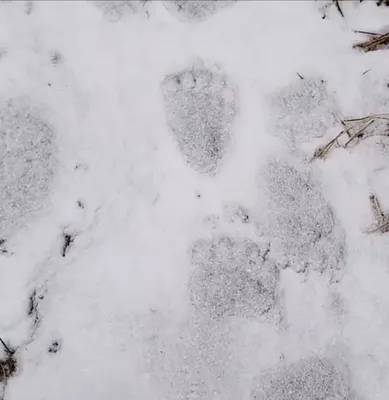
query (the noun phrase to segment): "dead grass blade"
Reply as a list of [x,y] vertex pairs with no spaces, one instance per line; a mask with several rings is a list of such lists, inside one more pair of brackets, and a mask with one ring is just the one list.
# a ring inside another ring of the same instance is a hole
[[389,120],[389,114],[385,113],[383,114],[378,114],[362,117],[361,118],[349,119],[344,120],[343,122],[347,124],[347,123],[352,122],[363,122],[374,119],[375,120],[380,119]]
[[345,143],[344,147],[347,147],[355,138],[359,137],[364,134],[363,133],[369,126],[375,122],[374,120],[370,120],[369,122],[360,129],[354,134],[351,136],[349,140]]
[[341,131],[339,134],[326,145],[323,147],[317,149],[314,154],[311,161],[318,158],[323,159],[327,156],[331,149],[336,145],[338,140],[345,132],[346,131]]

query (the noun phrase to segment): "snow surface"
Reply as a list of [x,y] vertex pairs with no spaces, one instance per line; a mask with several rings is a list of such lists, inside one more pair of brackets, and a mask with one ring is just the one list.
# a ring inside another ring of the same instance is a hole
[[[322,19],[324,2],[240,1],[216,6],[210,2],[201,2],[203,7],[177,7],[161,2],[45,2],[1,1],[0,6],[0,213],[0,337],[16,351],[17,373],[1,384],[5,400],[148,399],[388,400],[389,392],[389,244],[387,234],[365,234],[375,223],[369,200],[371,192],[378,196],[384,211],[389,211],[389,152],[385,138],[371,138],[350,149],[335,148],[325,160],[308,161],[317,147],[330,141],[341,128],[340,119],[385,112],[389,102],[389,51],[363,53],[353,50],[351,45],[365,37],[353,30],[386,31],[389,9],[368,2],[341,2],[346,19],[342,19],[334,6],[326,9],[327,17]],[[7,355],[0,349],[0,359]]]

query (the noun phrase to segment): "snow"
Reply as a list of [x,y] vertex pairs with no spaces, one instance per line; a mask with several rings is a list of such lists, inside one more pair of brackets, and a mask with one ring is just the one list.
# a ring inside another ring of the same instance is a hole
[[[310,160],[315,150],[332,139],[342,128],[341,119],[385,112],[389,101],[387,49],[364,54],[351,48],[354,43],[366,37],[353,30],[386,32],[389,9],[370,2],[342,2],[344,20],[333,6],[323,11],[324,2],[240,1],[199,10],[183,7],[189,17],[160,2],[45,2],[1,1],[0,6],[0,130],[0,156],[0,212],[0,300],[0,337],[14,350],[18,365],[15,375],[0,383],[5,400],[120,399],[248,399],[290,400],[283,391],[288,390],[292,400],[315,396],[324,400],[387,400],[389,391],[388,234],[366,234],[375,224],[368,196],[377,194],[384,212],[389,211],[388,182],[389,164],[386,137],[371,137],[350,148],[334,148],[325,159]],[[13,99],[12,115],[20,113],[19,101],[55,131],[55,147],[47,167],[31,171],[22,155],[7,157],[9,147],[22,143],[30,157],[43,157],[33,144],[9,137],[2,114]],[[27,178],[22,189],[3,189],[15,175]],[[162,83],[172,76],[185,76],[166,92]],[[198,144],[188,123],[204,124]],[[189,163],[190,149],[198,150],[193,163]],[[256,304],[266,295],[272,296],[270,303]],[[0,360],[8,355],[0,344]],[[207,153],[211,138],[215,153]],[[39,182],[45,178],[45,193]],[[339,263],[333,253],[343,255]],[[218,137],[221,130],[228,140]],[[305,388],[295,386],[299,379]]]

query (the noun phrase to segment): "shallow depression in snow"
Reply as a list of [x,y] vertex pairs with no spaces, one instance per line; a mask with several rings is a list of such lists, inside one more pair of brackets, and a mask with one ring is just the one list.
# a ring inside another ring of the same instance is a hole
[[4,238],[17,227],[19,228],[26,223],[29,217],[39,210],[50,193],[51,185],[57,166],[57,151],[55,131],[39,114],[39,110],[29,99],[17,98],[3,102],[0,112],[0,154],[1,158],[0,171],[0,236]]
[[237,104],[234,84],[226,74],[206,66],[198,60],[192,67],[168,74],[164,79],[162,86],[167,122],[178,144],[179,149],[189,165],[198,172],[207,173],[215,173],[230,141],[232,133],[232,127],[237,109]]

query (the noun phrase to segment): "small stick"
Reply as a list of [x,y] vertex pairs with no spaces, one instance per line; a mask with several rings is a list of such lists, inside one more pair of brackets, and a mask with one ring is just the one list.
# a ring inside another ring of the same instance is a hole
[[338,11],[342,17],[343,18],[344,18],[344,14],[339,4],[339,0],[333,0],[334,5],[335,4]]
[[382,35],[379,33],[370,32],[358,30],[354,30],[355,33],[365,34],[367,35],[378,36]]
[[7,353],[10,355],[14,354],[14,351],[10,350],[9,348],[2,339],[0,336],[0,341],[4,347]]

